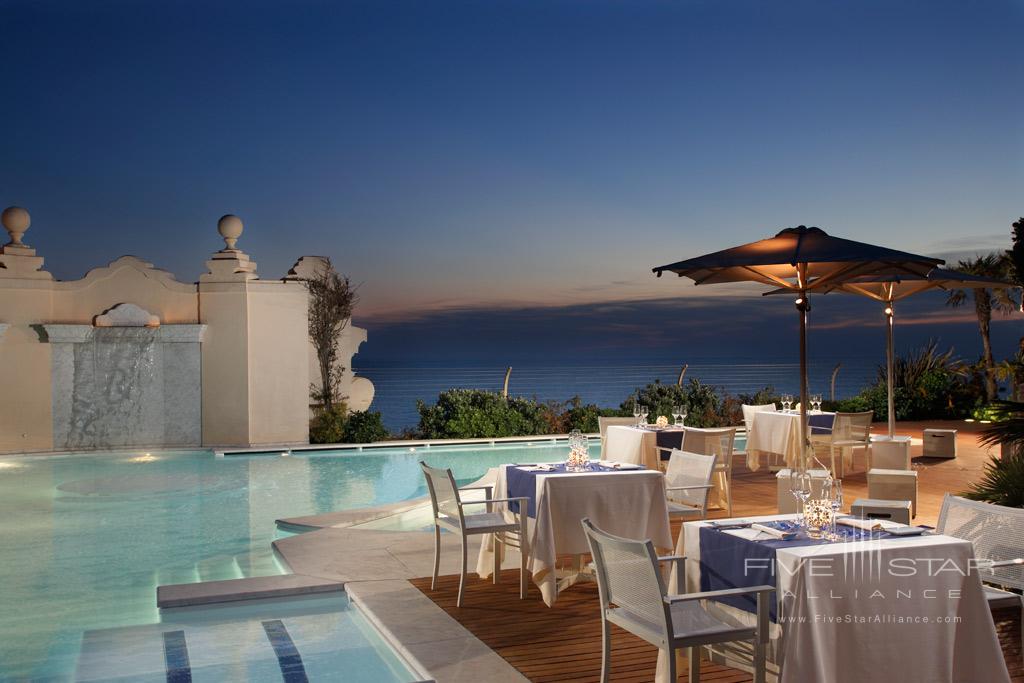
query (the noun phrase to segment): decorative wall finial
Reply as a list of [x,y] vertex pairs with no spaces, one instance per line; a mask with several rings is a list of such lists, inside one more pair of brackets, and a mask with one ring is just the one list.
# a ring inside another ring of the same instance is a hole
[[240,218],[232,214],[228,214],[221,217],[218,222],[218,232],[225,241],[226,247],[223,251],[239,251],[235,246],[238,239],[241,235],[243,231],[243,224]]
[[22,241],[22,237],[29,227],[31,223],[31,218],[29,213],[26,209],[16,206],[7,207],[0,215],[0,219],[4,227],[10,236],[10,241],[7,246],[25,246]]

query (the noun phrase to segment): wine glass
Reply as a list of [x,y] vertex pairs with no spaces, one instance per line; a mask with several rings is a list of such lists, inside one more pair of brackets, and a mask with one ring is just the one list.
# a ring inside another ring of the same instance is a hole
[[641,411],[640,415],[641,415],[642,424],[646,425],[648,423],[649,409],[647,405],[641,405],[640,409]]
[[810,398],[810,400],[812,411],[819,412],[821,411],[822,398],[820,394],[813,394]]
[[790,394],[783,394],[781,398],[782,405],[784,411],[789,411],[791,407],[793,400],[793,396]]
[[830,540],[834,541],[839,540],[839,536],[837,530],[836,516],[843,506],[843,493],[841,480],[836,479],[831,482],[829,498],[831,507],[833,511],[832,528],[830,536]]
[[685,421],[688,415],[688,409],[686,405],[679,406],[680,412],[680,419],[679,426],[685,426]]
[[793,469],[790,475],[790,493],[797,499],[800,504],[800,525],[804,527],[803,510],[804,505],[811,495],[811,478],[809,473],[805,471],[801,472]]
[[678,425],[680,418],[680,406],[673,406],[672,409],[673,425]]
[[635,421],[635,426],[639,426],[642,412],[642,409],[638,401],[634,398],[633,414]]

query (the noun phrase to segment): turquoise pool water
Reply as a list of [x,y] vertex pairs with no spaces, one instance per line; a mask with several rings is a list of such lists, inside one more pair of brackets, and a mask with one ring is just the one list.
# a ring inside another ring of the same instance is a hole
[[270,544],[278,535],[273,520],[399,501],[426,495],[418,460],[453,469],[458,480],[468,482],[483,475],[487,468],[504,462],[538,462],[565,459],[566,444],[542,441],[532,445],[471,446],[331,452],[285,457],[269,455],[215,457],[210,451],[144,452],[0,458],[0,517],[4,533],[0,565],[0,680],[41,679],[67,680],[74,677],[85,632],[159,623],[155,594],[157,585],[281,574]]

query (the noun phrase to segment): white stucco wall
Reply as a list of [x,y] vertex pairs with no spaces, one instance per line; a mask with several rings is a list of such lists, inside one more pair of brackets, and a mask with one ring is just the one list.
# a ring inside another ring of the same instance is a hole
[[[42,267],[44,262],[29,246],[8,244],[0,248],[0,452],[40,451],[53,449],[52,349],[42,325],[54,323],[92,326],[95,317],[120,303],[131,303],[158,317],[162,326],[205,324],[201,346],[202,445],[258,445],[307,442],[310,384],[320,379],[315,364],[311,365],[307,317],[308,294],[304,285],[293,278],[260,280],[255,265],[243,252],[228,248],[215,253],[199,283],[182,283],[142,259],[126,255],[73,281],[55,281]],[[346,387],[353,409],[366,409],[373,397],[372,383],[346,372]],[[351,356],[366,338],[365,330],[349,326],[342,340],[341,363],[351,369]],[[220,231],[230,248],[241,233],[240,221]]]

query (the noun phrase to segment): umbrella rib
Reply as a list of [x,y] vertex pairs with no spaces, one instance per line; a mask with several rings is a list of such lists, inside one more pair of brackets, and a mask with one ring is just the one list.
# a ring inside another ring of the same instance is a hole
[[818,289],[823,285],[839,277],[847,275],[851,273],[856,273],[861,269],[866,268],[868,264],[855,262],[851,264],[840,267],[828,274],[820,276],[808,284],[808,288]]
[[754,274],[763,281],[766,279],[771,281],[790,291],[795,289],[793,285],[784,279],[768,273],[764,273],[751,266],[743,265],[741,268]]

